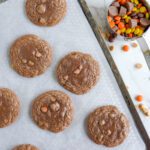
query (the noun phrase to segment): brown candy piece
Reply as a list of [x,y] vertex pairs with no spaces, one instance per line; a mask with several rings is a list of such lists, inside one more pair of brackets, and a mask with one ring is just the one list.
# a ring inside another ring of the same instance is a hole
[[127,10],[130,12],[133,10],[134,6],[135,5],[131,2],[127,2],[125,6],[126,6]]
[[138,16],[140,18],[144,18],[144,14],[143,13],[139,13]]
[[138,23],[136,19],[130,19],[129,22],[129,27],[132,28],[136,27]]
[[121,6],[119,13],[120,16],[123,16],[127,14],[127,8],[126,8],[123,6]]
[[150,20],[149,20],[145,18],[141,18],[140,21],[141,26],[146,27],[150,25]]
[[111,42],[112,42],[116,39],[117,35],[116,33],[111,33],[108,38],[108,41]]
[[118,15],[118,8],[114,6],[110,6],[109,9],[109,15],[113,17]]
[[117,28],[119,27],[115,26],[111,29],[115,32],[119,29]]
[[120,7],[120,3],[116,1],[112,3],[112,6],[119,7]]

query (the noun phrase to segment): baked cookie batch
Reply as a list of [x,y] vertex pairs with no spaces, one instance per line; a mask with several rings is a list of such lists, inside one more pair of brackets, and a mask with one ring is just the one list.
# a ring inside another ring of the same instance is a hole
[[[42,74],[49,68],[52,62],[52,49],[48,42],[43,40],[39,37],[35,35],[29,34],[31,35],[25,35],[17,39],[12,45],[10,49],[10,63],[13,69],[19,74],[25,77],[31,78]],[[80,52],[72,52],[64,57],[59,63],[56,69],[56,74],[58,82],[62,86],[67,90],[75,94],[79,95],[84,94],[88,92],[95,86],[99,79],[100,73],[99,64],[91,55]],[[71,98],[68,95],[61,91],[54,90],[52,91],[48,91],[40,95],[33,100],[32,107],[32,118],[35,123],[41,128],[52,132],[57,133],[62,131],[70,125],[73,119],[74,110]],[[89,114],[87,121],[87,128],[89,137],[96,143],[109,147],[113,147],[118,145],[122,143],[128,135],[129,131],[129,124],[127,119],[115,106],[106,106],[100,107],[95,110]],[[35,24],[41,26],[51,26],[55,25],[61,21],[64,17],[66,13],[67,7],[66,0],[26,0],[26,12],[29,19]],[[0,88],[0,128],[6,127],[15,121],[19,115],[20,109],[20,104],[19,99],[14,92],[10,90],[5,88]],[[39,150],[37,147],[29,144],[24,144],[16,147],[12,150]]]

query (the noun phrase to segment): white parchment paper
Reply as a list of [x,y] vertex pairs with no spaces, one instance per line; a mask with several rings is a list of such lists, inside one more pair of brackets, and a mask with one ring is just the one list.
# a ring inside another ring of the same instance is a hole
[[[28,143],[34,144],[42,150],[85,150],[89,149],[96,150],[103,149],[105,150],[109,148],[103,146],[97,145],[90,140],[87,135],[85,125],[85,120],[88,114],[96,108],[96,107],[111,104],[118,106],[121,111],[126,114],[131,125],[130,134],[123,144],[113,149],[120,150],[136,150],[137,148],[141,150],[146,149],[139,135],[126,105],[122,97],[118,87],[106,60],[90,27],[77,1],[78,0],[67,0],[68,6],[68,10],[67,15],[63,21],[58,25],[54,27],[40,27],[36,26],[29,21],[26,16],[24,7],[25,5],[25,0],[8,0],[8,1],[0,5],[0,87],[6,87],[15,91],[20,98],[21,104],[21,113],[19,119],[12,125],[6,128],[0,129],[0,150],[10,150],[15,146],[19,144]],[[70,52],[76,50],[92,54],[94,58],[99,61],[101,68],[101,78],[97,85],[87,94],[80,96],[71,93],[62,88],[57,82],[55,76],[55,69],[60,59]],[[48,41],[53,46],[53,61],[52,66],[48,69],[46,73],[38,77],[31,79],[25,78],[17,74],[9,65],[9,49],[14,40],[25,34],[35,34]],[[72,99],[75,109],[74,119],[72,125],[63,132],[56,134],[38,128],[33,122],[30,115],[31,104],[33,99],[43,92],[54,89],[61,90],[68,94]]]

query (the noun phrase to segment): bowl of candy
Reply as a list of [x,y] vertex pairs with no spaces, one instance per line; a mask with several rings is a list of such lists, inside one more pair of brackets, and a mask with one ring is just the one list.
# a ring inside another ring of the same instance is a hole
[[148,0],[119,0],[111,1],[105,0],[107,4],[107,11],[106,9],[107,17],[107,22],[111,35],[110,33],[109,41],[111,42],[118,36],[125,39],[126,40],[133,40],[142,37],[146,32],[150,26],[150,6],[148,2]]

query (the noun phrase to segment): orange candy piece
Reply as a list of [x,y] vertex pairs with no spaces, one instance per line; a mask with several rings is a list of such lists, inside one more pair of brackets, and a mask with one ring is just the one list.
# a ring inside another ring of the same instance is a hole
[[117,16],[113,18],[117,21],[120,21],[121,19],[121,17],[119,16]]
[[123,29],[125,26],[126,25],[122,22],[121,21],[118,25],[119,29]]
[[122,48],[122,50],[126,52],[129,51],[129,46],[128,45],[124,45]]
[[143,96],[142,95],[138,95],[137,97],[136,95],[136,99],[138,102],[142,102],[143,100]]
[[142,4],[140,2],[137,7],[137,8],[141,8],[142,6]]
[[110,16],[107,17],[108,22],[111,22],[112,21],[112,17]]
[[115,23],[117,26],[120,22],[121,21],[116,21]]
[[127,1],[128,0],[121,0],[120,3],[120,4],[124,5]]
[[110,22],[110,26],[112,29],[115,25],[115,22],[113,21]]
[[127,35],[129,36],[127,37],[132,38],[133,36],[133,34],[131,33]]

